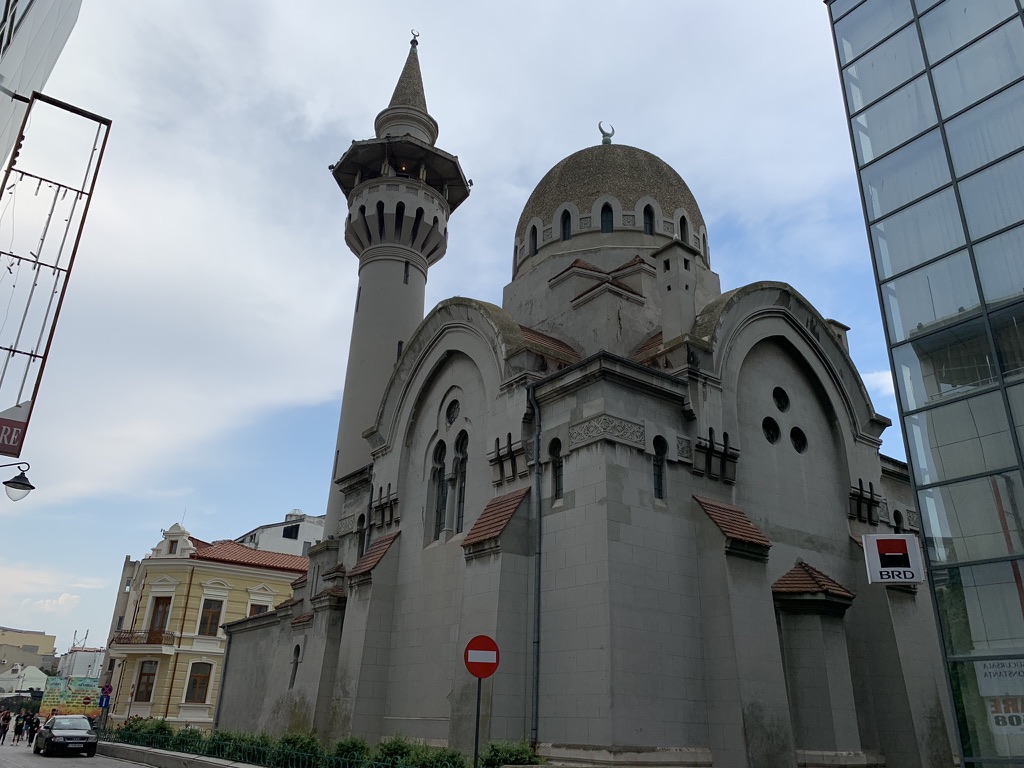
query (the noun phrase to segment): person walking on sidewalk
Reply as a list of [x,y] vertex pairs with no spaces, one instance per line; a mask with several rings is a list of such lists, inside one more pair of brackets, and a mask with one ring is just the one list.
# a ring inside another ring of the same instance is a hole
[[12,746],[20,744],[23,736],[25,721],[25,710],[23,707],[14,720],[14,725]]
[[4,745],[11,723],[11,713],[5,708],[0,711],[0,745]]
[[39,728],[41,723],[37,713],[30,713],[27,715],[25,727],[27,738],[27,746],[31,748],[33,744],[36,733]]

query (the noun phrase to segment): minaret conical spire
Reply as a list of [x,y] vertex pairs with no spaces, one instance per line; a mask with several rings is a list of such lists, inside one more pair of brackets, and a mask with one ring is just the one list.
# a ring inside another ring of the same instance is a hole
[[379,114],[375,121],[375,131],[377,137],[409,135],[433,145],[436,141],[438,133],[438,124],[428,113],[418,56],[418,34],[414,30],[409,53],[388,107]]

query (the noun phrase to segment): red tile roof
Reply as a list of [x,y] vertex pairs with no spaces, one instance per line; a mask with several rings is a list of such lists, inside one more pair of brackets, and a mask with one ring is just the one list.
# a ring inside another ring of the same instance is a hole
[[293,618],[291,622],[293,626],[295,625],[307,623],[313,620],[314,616],[314,613],[310,612],[308,613],[302,614]]
[[315,600],[316,599],[325,596],[329,596],[341,598],[347,598],[347,591],[345,588],[337,586],[333,586],[324,589],[315,595],[311,599]]
[[655,349],[661,345],[663,340],[663,335],[660,330],[633,350],[632,357],[635,359],[640,359],[649,352]]
[[199,539],[195,537],[189,536],[190,541],[197,550],[210,546],[209,543]]
[[583,260],[577,258],[567,267],[553,277],[548,281],[549,283],[568,272],[576,268],[596,273],[601,275],[605,275],[608,273],[598,267]]
[[345,567],[342,563],[338,563],[338,564],[324,572],[323,576],[333,575],[336,574],[345,575],[346,571]]
[[649,266],[648,262],[639,255],[635,255],[632,259],[613,269],[609,274],[614,274],[639,264]]
[[358,560],[349,573],[349,576],[355,576],[372,571],[373,568],[377,566],[388,550],[391,545],[399,535],[401,531],[396,531],[373,541],[362,557]]
[[579,361],[581,355],[570,345],[556,338],[525,326],[520,325],[521,331],[527,343],[545,348],[572,361]]
[[462,546],[465,547],[498,537],[503,531],[528,493],[530,489],[526,487],[491,499],[487,504],[463,541]]
[[292,555],[259,550],[254,550],[230,540],[226,540],[200,548],[195,552],[191,554],[191,558],[195,559],[298,573],[305,573],[308,569],[308,558]]
[[279,603],[273,608],[276,610],[302,604],[303,600],[296,598],[290,598]]
[[306,583],[307,578],[307,574],[304,573],[291,582],[291,587],[296,587]]
[[744,512],[735,506],[714,500],[694,495],[693,497],[705,512],[728,539],[732,539],[746,543],[768,547],[772,546],[771,542],[763,532],[753,524]]
[[773,593],[780,594],[812,594],[823,593],[830,596],[848,599],[853,599],[856,595],[819,570],[802,561],[797,561],[793,568],[777,580],[772,586]]

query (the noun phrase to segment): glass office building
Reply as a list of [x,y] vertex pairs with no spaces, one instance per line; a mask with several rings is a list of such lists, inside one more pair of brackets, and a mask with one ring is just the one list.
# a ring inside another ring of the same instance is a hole
[[960,745],[967,765],[1024,765],[1024,492],[1022,484],[1024,429],[1024,14],[1019,0],[826,0],[830,15],[903,430],[920,512]]

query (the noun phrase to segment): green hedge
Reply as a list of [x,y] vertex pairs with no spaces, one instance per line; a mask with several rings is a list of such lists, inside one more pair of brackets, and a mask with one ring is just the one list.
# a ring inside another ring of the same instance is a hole
[[[253,734],[223,730],[209,731],[187,726],[176,731],[171,724],[161,719],[133,717],[117,728],[100,731],[100,740],[206,756],[270,768],[469,768],[469,760],[456,749],[431,747],[396,735],[370,748],[364,739],[351,735],[326,749],[312,731],[289,732],[278,738],[265,733]],[[525,742],[493,742],[481,757],[481,768],[497,768],[502,765],[535,765],[542,762]]]

